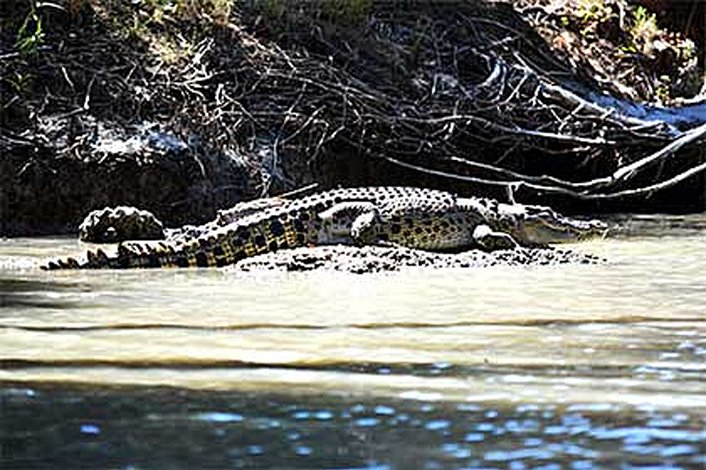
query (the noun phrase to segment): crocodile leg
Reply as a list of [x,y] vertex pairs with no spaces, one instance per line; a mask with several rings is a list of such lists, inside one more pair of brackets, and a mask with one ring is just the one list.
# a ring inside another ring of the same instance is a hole
[[374,242],[373,238],[364,236],[373,226],[378,214],[377,206],[370,202],[349,201],[336,204],[332,207],[318,214],[322,227],[317,240],[321,244],[349,243],[353,242],[359,245],[369,244]]
[[356,217],[351,226],[350,233],[352,239],[359,246],[368,244],[383,245],[392,245],[387,237],[380,237],[382,225],[379,209],[376,207],[362,213]]
[[362,212],[353,222],[351,228],[351,237],[360,245],[401,246],[409,248],[436,251],[457,251],[470,248],[476,243],[470,232],[477,223],[473,213],[458,211],[453,198],[441,200],[420,201],[412,199],[406,201],[398,199],[382,202],[372,210]]
[[488,225],[482,224],[475,227],[472,236],[477,246],[487,251],[510,249],[515,249],[520,247],[520,244],[510,235],[504,232],[496,231],[492,230]]

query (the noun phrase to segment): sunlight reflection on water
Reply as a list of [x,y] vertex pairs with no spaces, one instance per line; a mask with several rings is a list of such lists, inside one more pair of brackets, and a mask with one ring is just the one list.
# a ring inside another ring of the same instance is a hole
[[[430,468],[450,466],[540,466],[559,461],[580,469],[624,463],[682,466],[706,465],[706,314],[702,303],[706,295],[706,216],[695,216],[668,223],[656,218],[620,219],[614,238],[575,247],[608,258],[607,265],[412,271],[364,276],[325,272],[300,274],[241,274],[216,270],[44,273],[31,268],[38,258],[75,251],[75,242],[65,239],[17,239],[0,241],[0,380],[8,384],[1,395],[7,432],[0,435],[4,458],[18,466],[63,466],[72,453],[58,451],[50,461],[32,460],[29,449],[59,441],[95,464],[166,466],[190,464],[179,449],[203,447],[214,466],[287,466],[342,468],[407,468],[420,461]],[[127,454],[116,436],[131,437]],[[148,442],[163,450],[148,451]]]

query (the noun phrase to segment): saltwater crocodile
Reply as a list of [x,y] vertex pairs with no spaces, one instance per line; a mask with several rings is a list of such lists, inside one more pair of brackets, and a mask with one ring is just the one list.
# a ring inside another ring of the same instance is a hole
[[79,259],[69,257],[46,262],[43,269],[78,269],[160,267],[209,267],[229,265],[248,257],[287,248],[322,245],[343,244],[398,246],[435,251],[459,251],[472,248],[489,250],[544,246],[549,243],[574,241],[603,236],[607,226],[598,220],[582,221],[561,216],[547,207],[505,203],[483,198],[459,198],[448,192],[419,188],[397,187],[363,187],[333,190],[290,201],[280,201],[236,220],[212,223],[206,233],[159,242],[127,242],[119,244],[115,253],[109,254],[100,249],[89,251]]

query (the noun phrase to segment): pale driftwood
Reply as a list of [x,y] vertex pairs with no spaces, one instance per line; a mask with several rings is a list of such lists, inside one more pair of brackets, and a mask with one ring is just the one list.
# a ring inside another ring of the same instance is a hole
[[[706,163],[702,163],[663,181],[636,188],[605,192],[605,189],[630,179],[640,170],[649,165],[672,156],[677,150],[690,143],[702,141],[706,142],[706,124],[686,132],[660,150],[637,161],[619,168],[610,176],[583,182],[574,183],[549,176],[529,176],[490,165],[466,159],[450,158],[450,160],[480,169],[492,171],[499,175],[513,179],[497,180],[461,175],[413,164],[389,157],[382,157],[387,161],[396,165],[427,174],[472,183],[494,186],[503,186],[509,190],[510,199],[517,188],[524,187],[540,192],[560,194],[582,200],[607,200],[648,194],[668,188],[706,171]],[[590,192],[599,188],[603,188],[604,192]]]

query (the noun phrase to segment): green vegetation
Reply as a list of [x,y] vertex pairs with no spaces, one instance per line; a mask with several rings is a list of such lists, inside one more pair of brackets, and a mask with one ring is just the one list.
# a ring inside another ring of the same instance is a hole
[[[37,55],[46,38],[41,15],[39,10],[40,6],[35,0],[28,0],[20,6],[21,15],[4,19],[0,25],[4,28],[16,29],[13,39],[15,48],[21,59],[17,66],[3,67],[0,77],[0,110],[4,116],[7,112],[12,111],[19,116],[26,116],[28,112],[23,105],[30,95],[35,78],[34,68],[30,66],[23,66],[26,61]],[[16,26],[19,19],[19,27]]]
[[38,48],[44,41],[44,35],[41,18],[37,10],[38,6],[35,0],[29,0],[29,11],[17,33],[16,40],[16,46],[22,54],[32,54],[37,52]]
[[634,51],[638,51],[642,53],[649,53],[649,49],[651,44],[660,32],[655,15],[648,12],[643,6],[638,6],[632,12],[632,20],[628,30],[631,40],[627,47]]
[[613,16],[612,10],[601,0],[580,0],[575,15],[579,18],[580,22],[584,27],[582,30],[582,34],[586,35],[593,31],[595,23],[605,21],[609,19]]
[[552,11],[556,20],[555,27],[548,28],[540,24],[536,25],[556,47],[563,50],[591,71],[591,75],[610,88],[614,93],[632,99],[668,104],[681,96],[692,96],[698,93],[703,81],[698,64],[696,43],[677,32],[671,32],[660,23],[657,15],[645,7],[623,0],[572,0],[560,5]]

